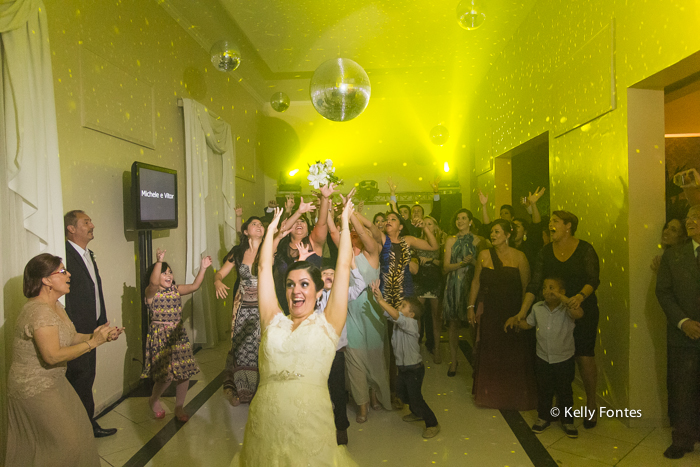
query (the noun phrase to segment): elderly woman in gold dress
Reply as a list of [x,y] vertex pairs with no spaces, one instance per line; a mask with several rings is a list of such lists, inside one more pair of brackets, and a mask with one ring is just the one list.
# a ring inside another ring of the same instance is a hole
[[99,467],[100,463],[90,420],[77,394],[65,377],[66,363],[109,341],[117,339],[123,328],[109,327],[109,323],[100,326],[91,334],[78,334],[58,298],[70,291],[70,275],[59,257],[44,253],[30,259],[24,270],[23,291],[28,300],[18,318],[14,334],[13,357],[8,380],[8,413],[9,423],[5,465],[14,467],[35,466],[70,467]]

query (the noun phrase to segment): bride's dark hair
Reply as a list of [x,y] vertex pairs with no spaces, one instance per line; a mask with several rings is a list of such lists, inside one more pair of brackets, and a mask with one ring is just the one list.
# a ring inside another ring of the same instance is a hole
[[303,270],[307,271],[313,281],[316,288],[316,293],[324,288],[324,283],[322,278],[321,271],[315,266],[311,263],[306,261],[299,261],[292,264],[288,269],[285,275],[285,285],[289,275],[291,271],[296,270]]

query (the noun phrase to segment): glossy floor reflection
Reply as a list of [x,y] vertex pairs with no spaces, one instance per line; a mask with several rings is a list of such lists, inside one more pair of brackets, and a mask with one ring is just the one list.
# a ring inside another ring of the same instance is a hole
[[[402,422],[401,417],[409,411],[370,411],[367,423],[356,424],[353,403],[347,407],[351,425],[348,431],[349,450],[360,466],[422,466],[433,465],[456,466],[530,466],[534,465],[585,466],[604,466],[615,465],[633,467],[700,466],[700,447],[680,460],[673,461],[663,457],[662,453],[670,443],[670,429],[630,429],[616,419],[601,419],[595,429],[585,430],[578,419],[579,439],[568,439],[558,424],[553,424],[537,438],[550,454],[552,459],[532,461],[523,446],[499,411],[474,407],[471,396],[471,368],[463,354],[459,355],[459,368],[456,378],[447,377],[447,343],[442,342],[443,363],[435,366],[425,353],[426,373],[423,392],[426,400],[436,414],[443,431],[435,438],[425,441],[421,436],[423,424]],[[200,394],[206,398],[202,405],[176,433],[165,433],[164,427],[173,428],[174,398],[165,398],[166,419],[156,420],[148,407],[147,398],[129,398],[99,420],[102,427],[118,427],[118,433],[111,437],[97,440],[103,466],[143,465],[177,467],[181,466],[226,467],[242,444],[248,406],[231,407],[224,398],[220,383],[215,380],[222,370],[228,347],[222,344],[216,348],[201,350],[196,356],[202,372],[195,377],[199,381],[188,391],[187,404]],[[529,426],[536,420],[536,411],[521,413]],[[575,402],[582,403],[581,391],[575,388]],[[147,463],[133,457],[138,453],[141,460],[146,453]]]

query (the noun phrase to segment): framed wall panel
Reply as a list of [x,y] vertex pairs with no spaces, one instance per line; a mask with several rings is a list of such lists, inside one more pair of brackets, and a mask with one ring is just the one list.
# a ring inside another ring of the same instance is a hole
[[614,57],[614,21],[611,22],[582,47],[568,58],[555,72],[553,95],[554,101],[554,136],[557,137],[583,125],[600,116],[615,109],[616,105]]
[[155,150],[155,110],[153,86],[144,80],[131,75],[84,47],[80,48],[81,105],[81,123],[83,127],[91,129]]

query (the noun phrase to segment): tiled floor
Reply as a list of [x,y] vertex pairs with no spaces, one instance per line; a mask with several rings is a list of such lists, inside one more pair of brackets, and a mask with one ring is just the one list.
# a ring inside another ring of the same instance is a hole
[[[404,423],[400,417],[407,412],[371,411],[368,422],[361,424],[355,423],[354,407],[348,408],[351,425],[349,431],[349,451],[360,466],[419,466],[430,465],[461,466],[530,466],[534,465],[498,410],[475,408],[471,396],[471,367],[460,352],[458,375],[453,378],[446,377],[447,363],[436,365],[426,358],[426,375],[423,392],[426,400],[438,417],[442,430],[436,438],[425,440],[421,437],[422,427],[421,423]],[[616,419],[601,419],[595,429],[586,430],[579,426],[579,439],[568,439],[558,424],[554,424],[538,437],[558,465],[577,467],[618,465],[628,467],[672,467],[700,466],[700,447],[680,460],[673,461],[663,457],[662,453],[670,443],[670,430],[661,428],[631,429]],[[180,430],[155,454],[147,465],[175,467],[183,466],[226,467],[241,445],[248,411],[248,405],[232,407],[227,403],[219,386],[214,393]],[[174,398],[166,398],[164,404],[168,414],[164,420],[155,420],[145,398],[129,398],[99,420],[102,426],[119,428],[115,436],[97,440],[103,466],[123,466],[173,418]],[[223,345],[200,351],[196,356],[202,370],[187,396],[187,404],[221,372],[228,347]],[[529,425],[537,419],[535,411],[521,413]],[[575,391],[575,401],[582,402],[580,391]],[[443,356],[448,355],[447,344],[443,343]]]

